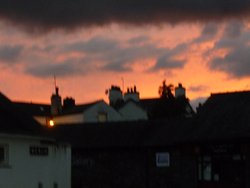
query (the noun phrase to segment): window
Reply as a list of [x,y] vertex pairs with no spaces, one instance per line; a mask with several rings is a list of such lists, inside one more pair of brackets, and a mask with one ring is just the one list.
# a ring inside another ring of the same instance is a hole
[[55,182],[54,181],[53,188],[58,188],[58,184]]
[[156,166],[159,167],[166,167],[170,166],[170,156],[169,152],[159,152],[161,153],[156,153]]
[[198,170],[199,176],[199,180],[210,181],[212,180],[212,169],[211,156],[201,156],[203,157],[199,157]]
[[4,144],[3,144],[1,145],[0,146],[0,167],[3,166],[8,165],[8,145]]
[[30,155],[37,156],[48,156],[48,147],[34,146],[30,146]]
[[42,182],[38,182],[38,188],[43,188],[43,186]]
[[106,122],[108,118],[107,117],[107,113],[105,112],[99,112],[98,115],[98,121],[101,122]]

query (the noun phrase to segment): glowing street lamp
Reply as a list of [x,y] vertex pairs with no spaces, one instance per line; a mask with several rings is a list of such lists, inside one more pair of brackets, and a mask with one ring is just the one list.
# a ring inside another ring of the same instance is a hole
[[50,122],[47,124],[51,127],[53,127],[55,125],[53,120],[52,119],[48,121]]

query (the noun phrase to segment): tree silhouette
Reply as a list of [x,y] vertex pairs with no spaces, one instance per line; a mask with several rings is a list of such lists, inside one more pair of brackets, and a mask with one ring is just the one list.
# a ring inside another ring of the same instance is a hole
[[160,97],[160,98],[165,99],[173,99],[174,97],[173,93],[172,95],[173,86],[172,84],[166,85],[166,80],[163,80],[162,84],[163,85],[159,86],[159,92],[158,90]]

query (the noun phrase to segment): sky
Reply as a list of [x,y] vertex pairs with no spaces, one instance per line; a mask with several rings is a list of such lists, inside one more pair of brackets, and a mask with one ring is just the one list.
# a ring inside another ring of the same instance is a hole
[[62,98],[71,97],[75,98],[76,103],[86,103],[101,99],[108,100],[105,91],[113,85],[119,86],[124,90],[129,87],[136,85],[141,98],[149,98],[158,97],[158,89],[164,79],[167,83],[176,86],[180,83],[186,88],[187,97],[193,102],[204,101],[211,93],[250,90],[250,0],[135,0],[35,0],[1,0],[0,13],[0,91],[12,100],[39,103],[49,103],[51,94],[54,90],[54,75]]

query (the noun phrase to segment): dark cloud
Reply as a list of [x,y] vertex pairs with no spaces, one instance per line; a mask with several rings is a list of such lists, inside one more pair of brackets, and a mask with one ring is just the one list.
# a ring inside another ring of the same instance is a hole
[[224,31],[224,36],[228,38],[235,38],[240,36],[241,35],[244,28],[244,24],[242,22],[238,21],[231,21],[233,22],[229,22],[226,27]]
[[234,77],[239,77],[237,78],[244,77],[250,77],[250,66],[249,62],[250,58],[250,46],[247,46],[243,44],[243,45],[233,49],[226,55],[222,58],[216,57],[218,58],[214,58],[210,64],[210,68],[213,69],[222,71],[227,73]]
[[103,25],[115,22],[119,23],[136,25],[145,24],[150,24],[169,23],[174,24],[180,22],[214,21],[223,20],[229,18],[245,18],[249,17],[250,11],[250,0],[203,0],[205,1],[197,0],[118,0],[52,0],[1,0],[0,13],[0,18],[6,21],[29,29],[35,31],[58,29],[69,29],[76,28],[80,26],[90,26]]
[[[26,69],[26,73],[40,77],[47,77],[54,74],[64,76],[70,76],[76,74],[86,74],[92,71],[101,71],[124,72],[132,72],[134,63],[148,59],[154,59],[158,63],[149,71],[153,72],[162,69],[167,70],[183,67],[185,60],[176,60],[175,57],[181,54],[187,49],[187,44],[177,45],[175,48],[171,49],[159,47],[157,44],[151,43],[147,37],[140,36],[138,37],[132,38],[122,43],[114,39],[106,39],[102,37],[94,37],[85,41],[79,41],[74,43],[70,43],[58,48],[54,54],[53,58],[47,55],[47,47],[33,46],[31,49],[25,65]],[[70,58],[62,62],[58,62],[61,57]],[[73,57],[70,55],[75,53],[73,52],[78,52],[78,57]],[[51,49],[53,50],[54,46],[48,45],[48,50]],[[146,70],[151,68],[145,67]],[[27,53],[30,50],[26,50]]]
[[149,70],[152,71],[156,71],[164,69],[170,69],[181,68],[185,65],[186,61],[185,59],[179,60],[175,59],[175,56],[179,55],[187,50],[187,44],[180,44],[175,47],[176,48],[170,49],[165,49],[165,52],[159,56],[157,60],[155,65]]
[[249,62],[250,58],[250,45],[249,47],[250,39],[250,33],[242,23],[234,21],[229,23],[228,24],[225,28],[223,33],[223,37],[219,39],[220,40],[215,43],[214,49],[212,49],[212,53],[217,51],[218,50],[223,49],[227,49],[228,52],[225,55],[221,57],[216,56],[212,58],[208,65],[209,65],[210,69],[214,70],[218,70],[226,73],[235,78],[248,77],[250,76],[250,66]]
[[34,64],[26,67],[25,72],[33,76],[38,77],[44,78],[46,77],[50,77],[54,75],[64,77],[79,74],[85,74],[86,72],[87,71],[83,69],[83,65],[82,67],[77,65],[76,60],[67,60],[67,61],[60,63],[46,63]]
[[16,63],[16,62],[19,58],[22,52],[23,48],[21,45],[17,45],[11,46],[5,45],[7,46],[0,46],[0,62],[5,63]]
[[[103,64],[99,66],[100,70],[121,72],[124,71],[132,71],[131,65],[137,60],[141,60],[149,58],[157,58],[163,54],[164,54],[167,49],[165,48],[160,48],[155,44],[146,43],[148,41],[147,37],[137,37],[130,40],[126,41],[126,46],[113,39],[105,39],[101,37],[95,37],[86,41],[82,41],[66,45],[63,50],[65,52],[78,52],[83,53],[86,59],[87,57],[89,62],[100,62]],[[131,43],[132,40],[133,46]]]
[[139,37],[135,37],[129,40],[128,43],[132,45],[139,45],[144,44],[148,42],[149,42],[150,38],[147,36],[137,36]]
[[133,70],[125,65],[127,64],[124,64],[124,61],[117,61],[115,62],[109,63],[106,65],[102,67],[102,70],[110,71],[119,72],[129,72]]
[[103,67],[104,70],[117,71],[119,72],[124,71],[132,71],[132,69],[127,67],[130,67],[135,61],[139,60],[143,60],[149,58],[157,58],[162,54],[164,53],[166,49],[164,48],[158,48],[152,44],[150,45],[141,45],[137,46],[121,47],[121,46],[108,53],[103,53],[102,60],[106,62],[108,62],[108,64],[104,66]]
[[195,43],[199,43],[204,42],[210,40],[214,38],[218,32],[219,28],[219,25],[217,23],[213,22],[211,23],[207,23],[204,27],[199,37],[193,40],[192,42]]
[[99,37],[95,37],[87,41],[83,42],[79,42],[71,44],[66,47],[65,48],[66,51],[73,51],[89,53],[106,53],[115,49],[118,47],[118,42],[112,39],[107,39]]

